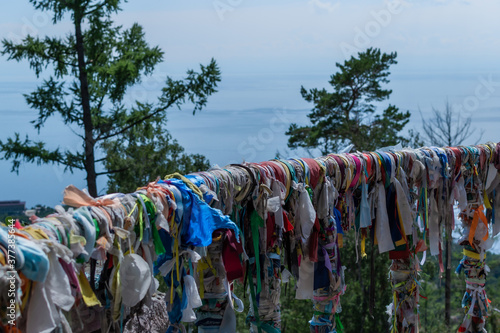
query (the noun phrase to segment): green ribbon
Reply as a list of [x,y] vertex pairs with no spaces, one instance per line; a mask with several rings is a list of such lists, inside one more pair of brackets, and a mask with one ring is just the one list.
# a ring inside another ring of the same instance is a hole
[[357,208],[356,206],[355,215],[355,230],[358,231],[360,230],[360,210],[361,212],[359,205]]
[[[252,280],[249,284],[250,290],[250,294],[251,294],[254,311],[254,316],[256,320],[256,324],[258,329],[258,332],[261,333],[262,332],[261,328],[261,324],[259,316],[257,303],[256,299],[256,295],[253,282]],[[246,276],[248,276],[249,270],[249,265],[247,265],[247,272]],[[247,325],[249,322],[249,317],[247,317]]]
[[306,186],[306,191],[307,191],[312,202],[313,200],[313,190],[308,186],[307,188]]
[[428,188],[424,187],[420,189],[419,202],[419,213],[423,223],[424,227],[423,238],[424,242],[426,242],[426,237],[428,226],[428,206],[427,193],[427,189]]
[[156,207],[149,197],[143,194],[139,194],[143,200],[145,205],[149,220],[152,221],[154,221],[156,217]]
[[67,241],[67,246],[70,250],[71,246],[71,231],[70,233],[68,228],[66,231]]
[[[257,212],[254,210],[251,215],[251,226],[252,240],[254,248],[255,259],[256,267],[256,274],[257,286],[256,291],[252,280],[249,285],[251,294],[254,311],[254,315],[256,319],[256,324],[259,333],[263,331],[269,333],[280,333],[280,330],[279,330],[267,323],[261,322],[259,316],[258,312],[258,308],[256,298],[256,294],[261,293],[261,275],[260,268],[259,233],[259,227],[264,227],[264,221]],[[247,267],[247,276],[248,274],[249,264]]]
[[338,313],[335,313],[335,317],[336,327],[338,333],[343,333],[344,329],[344,328],[340,320],[340,317]]
[[152,227],[153,241],[155,249],[156,254],[158,255],[162,254],[166,252],[161,240],[158,230],[157,230],[155,221],[152,222]]
[[[156,254],[160,255],[166,252],[161,240],[158,230],[156,227],[156,207],[149,197],[143,194],[139,194],[143,200],[146,208],[152,231],[153,242],[155,249]],[[139,208],[143,206],[139,205]]]
[[251,215],[251,228],[252,238],[254,249],[255,260],[256,266],[257,288],[257,294],[261,292],[261,283],[260,262],[259,239],[259,227],[264,227],[264,222],[258,213],[254,210]]
[[[139,226],[138,224],[139,232],[139,241],[143,242],[142,241],[143,237],[143,231],[144,225],[142,213],[143,213],[143,209],[141,204],[139,201],[138,206],[138,212]],[[137,234],[137,231],[136,232]]]
[[97,242],[98,237],[100,233],[100,229],[98,223],[98,221],[94,218],[93,217],[94,226],[95,224],[96,234],[96,240]]

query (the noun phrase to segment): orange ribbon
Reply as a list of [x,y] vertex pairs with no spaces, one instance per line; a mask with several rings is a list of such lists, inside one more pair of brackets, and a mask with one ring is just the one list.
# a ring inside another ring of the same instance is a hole
[[[159,176],[154,182],[150,182],[147,186],[138,188],[138,190],[144,189],[148,193],[146,193],[149,198],[153,200],[153,196],[160,200],[163,206],[162,213],[167,221],[169,220],[170,212],[170,206],[166,197],[168,196],[172,197],[174,195],[170,195],[170,191],[166,188],[158,184]],[[161,226],[157,226],[158,231]]]
[[65,188],[63,196],[64,196],[62,203],[69,206],[73,207],[90,206],[104,206],[119,205],[119,201],[114,200],[106,198],[95,199],[85,192],[77,188],[73,185],[70,185]]
[[482,205],[475,210],[469,234],[469,242],[471,246],[474,244],[473,241],[476,230],[479,220],[483,222],[486,227],[486,234],[483,238],[483,242],[487,240],[489,236],[487,219],[486,218],[483,212],[484,209]]

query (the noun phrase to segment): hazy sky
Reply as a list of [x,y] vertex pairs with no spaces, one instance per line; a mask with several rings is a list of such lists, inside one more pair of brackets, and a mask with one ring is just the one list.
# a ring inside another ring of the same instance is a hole
[[[135,21],[144,26],[148,42],[160,46],[165,52],[165,59],[153,76],[128,93],[128,99],[155,99],[167,75],[178,77],[188,70],[215,57],[223,73],[218,93],[210,98],[207,108],[193,118],[189,110],[169,112],[169,130],[190,153],[202,153],[209,157],[212,163],[221,165],[240,160],[259,161],[273,158],[277,150],[285,152],[287,138],[283,135],[290,122],[305,123],[310,105],[302,100],[299,93],[301,84],[308,88],[328,86],[327,81],[335,69],[335,62],[341,62],[352,53],[370,46],[378,47],[387,52],[398,51],[398,64],[391,68],[390,87],[393,91],[390,102],[403,109],[412,111],[413,116],[409,128],[421,128],[419,107],[425,117],[433,106],[442,108],[446,99],[473,117],[473,126],[484,131],[482,141],[499,141],[500,72],[499,61],[500,2],[492,0],[458,1],[333,1],[321,0],[299,1],[229,0],[213,1],[190,1],[130,0],[116,18],[117,23],[129,26]],[[85,188],[84,173],[64,174],[60,167],[28,165],[22,167],[19,175],[9,174],[10,162],[0,160],[0,200],[15,199],[27,200],[28,207],[38,203],[54,206],[61,201],[63,188],[70,183]],[[38,137],[28,121],[36,119],[36,113],[28,109],[22,94],[32,92],[38,81],[26,62],[7,62],[5,57],[0,57],[0,139],[4,140],[15,132]],[[53,27],[48,14],[34,11],[27,0],[4,1],[0,15],[0,37],[17,39],[28,34],[64,34],[72,28],[66,21]],[[39,134],[51,146],[78,148],[81,144],[69,129],[53,118]],[[105,178],[99,181],[101,193],[105,193]],[[466,144],[474,143],[477,139],[475,135]]]

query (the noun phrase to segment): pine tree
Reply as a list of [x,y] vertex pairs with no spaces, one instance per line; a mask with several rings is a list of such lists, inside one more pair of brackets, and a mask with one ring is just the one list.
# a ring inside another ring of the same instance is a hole
[[[136,103],[132,106],[125,103],[124,98],[129,88],[141,82],[141,77],[152,73],[156,65],[162,61],[163,53],[158,46],[150,47],[146,41],[142,27],[136,23],[127,29],[113,24],[112,15],[120,11],[120,0],[29,0],[36,9],[51,12],[54,25],[69,16],[74,30],[63,37],[35,37],[29,35],[17,44],[4,38],[2,52],[9,60],[22,61],[26,59],[38,78],[43,77],[43,81],[35,91],[25,95],[27,104],[38,112],[38,118],[32,122],[36,130],[40,131],[48,118],[57,115],[82,139],[82,150],[78,151],[48,148],[44,141],[34,142],[27,137],[22,140],[19,133],[0,143],[0,151],[5,159],[13,160],[12,170],[18,172],[21,161],[41,164],[50,163],[63,165],[66,171],[85,170],[89,194],[97,196],[96,178],[100,175],[119,172],[124,170],[107,170],[102,164],[107,158],[97,158],[104,142],[118,140],[130,130],[140,124],[158,117],[165,118],[167,109],[180,106],[187,101],[195,105],[193,113],[202,109],[206,104],[208,96],[214,93],[220,78],[220,72],[214,59],[198,73],[190,70],[184,80],[175,80],[168,78],[159,98],[155,103]],[[41,75],[51,71],[50,75]]]
[[[388,100],[392,91],[381,86],[388,83],[389,67],[396,63],[396,53],[385,54],[378,49],[369,48],[341,64],[337,63],[339,71],[332,75],[329,83],[334,88],[332,92],[316,88],[308,90],[301,88],[302,98],[314,104],[309,117],[311,125],[300,127],[293,123],[286,134],[289,136],[288,146],[293,149],[300,148],[310,149],[315,148],[320,149],[322,154],[335,153],[350,144],[355,145],[353,149],[363,151],[372,151],[385,146],[394,145],[398,143],[415,146],[421,144],[418,134],[411,131],[409,140],[399,134],[408,122],[410,117],[410,112],[400,112],[396,106],[390,104],[381,112],[377,112],[376,104]],[[381,332],[390,329],[387,320],[386,307],[391,301],[391,292],[387,274],[390,265],[390,261],[387,254],[380,255],[371,241],[367,241],[367,249],[370,249],[369,258],[356,262],[355,236],[350,232],[344,238],[344,246],[341,250],[341,258],[348,258],[342,261],[346,265],[345,278],[347,285],[347,291],[341,298],[342,312],[340,318],[345,324],[345,332]]]
[[288,144],[289,148],[319,148],[323,154],[338,152],[344,145],[353,144],[356,150],[373,150],[385,146],[393,145],[406,139],[398,134],[409,121],[410,115],[408,111],[400,112],[398,108],[389,104],[381,114],[376,113],[376,104],[389,99],[392,90],[382,88],[382,84],[390,83],[388,79],[390,66],[397,63],[395,52],[389,54],[383,53],[378,49],[369,48],[364,52],[359,52],[357,58],[353,56],[343,64],[337,63],[339,71],[331,76],[329,83],[333,88],[333,92],[316,88],[308,90],[301,86],[301,94],[306,101],[314,104],[312,111],[308,116],[312,125],[300,127],[296,124],[292,124],[286,134],[289,136]]

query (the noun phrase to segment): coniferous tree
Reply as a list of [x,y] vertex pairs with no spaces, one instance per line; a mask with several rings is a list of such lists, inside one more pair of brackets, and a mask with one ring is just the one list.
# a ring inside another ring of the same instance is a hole
[[142,27],[136,23],[127,29],[113,24],[112,15],[120,11],[121,0],[29,0],[36,9],[51,12],[53,23],[57,24],[66,17],[70,18],[73,30],[63,37],[35,37],[29,35],[17,44],[4,38],[2,53],[10,60],[27,60],[37,76],[41,78],[43,72],[53,72],[43,76],[43,82],[31,93],[25,95],[27,104],[38,112],[38,118],[31,122],[39,132],[48,118],[57,115],[82,139],[82,150],[49,149],[43,141],[35,142],[28,138],[22,139],[19,133],[4,141],[0,141],[0,152],[13,163],[13,171],[18,171],[22,161],[40,164],[50,163],[62,165],[69,171],[77,169],[86,171],[89,194],[97,196],[96,176],[125,171],[108,169],[101,165],[107,158],[98,158],[102,143],[120,139],[138,125],[166,115],[168,109],[190,101],[194,106],[193,113],[202,109],[206,104],[208,96],[214,93],[220,78],[220,72],[214,59],[206,66],[201,66],[200,72],[189,71],[185,80],[175,80],[168,78],[159,98],[155,103],[136,103],[128,106],[124,100],[128,88],[140,82],[142,76],[151,74],[157,64],[162,61],[163,53],[158,46],[150,47],[146,41]]
[[389,67],[396,63],[396,53],[384,54],[378,49],[370,48],[363,52],[358,53],[358,58],[353,56],[343,64],[337,63],[339,71],[331,76],[329,83],[333,88],[332,93],[324,89],[313,88],[308,91],[302,86],[301,91],[302,96],[305,100],[314,104],[312,111],[308,116],[311,122],[310,126],[300,126],[292,124],[286,134],[289,136],[288,144],[289,148],[319,148],[323,154],[338,152],[344,145],[353,144],[356,150],[374,150],[378,148],[395,144],[401,141],[408,142],[399,133],[409,121],[410,115],[408,111],[400,112],[398,108],[390,104],[379,115],[375,104],[388,100],[392,90],[382,88],[382,84],[388,84]]
[[[415,146],[421,144],[418,133],[410,131],[410,138],[405,138],[399,134],[408,122],[410,117],[410,112],[400,112],[396,106],[390,104],[381,112],[377,112],[377,104],[388,100],[392,91],[381,86],[388,83],[389,67],[396,63],[396,53],[382,53],[379,49],[369,48],[365,52],[361,52],[347,60],[343,64],[337,63],[339,71],[332,75],[329,83],[334,88],[331,92],[324,89],[309,89],[301,88],[301,94],[306,101],[313,103],[312,111],[308,116],[311,122],[309,126],[300,126],[292,124],[286,134],[289,136],[288,145],[291,149],[302,148],[308,149],[319,148],[322,154],[335,153],[351,143],[354,150],[369,151],[399,143]],[[348,287],[345,295],[341,296],[342,313],[340,318],[345,324],[345,332],[382,332],[390,329],[387,320],[386,307],[391,301],[391,293],[390,284],[387,277],[390,261],[387,254],[379,255],[377,249],[369,239],[367,243],[368,258],[356,262],[355,238],[352,231],[344,237],[344,246],[341,250],[342,263],[346,266],[345,277]]]

